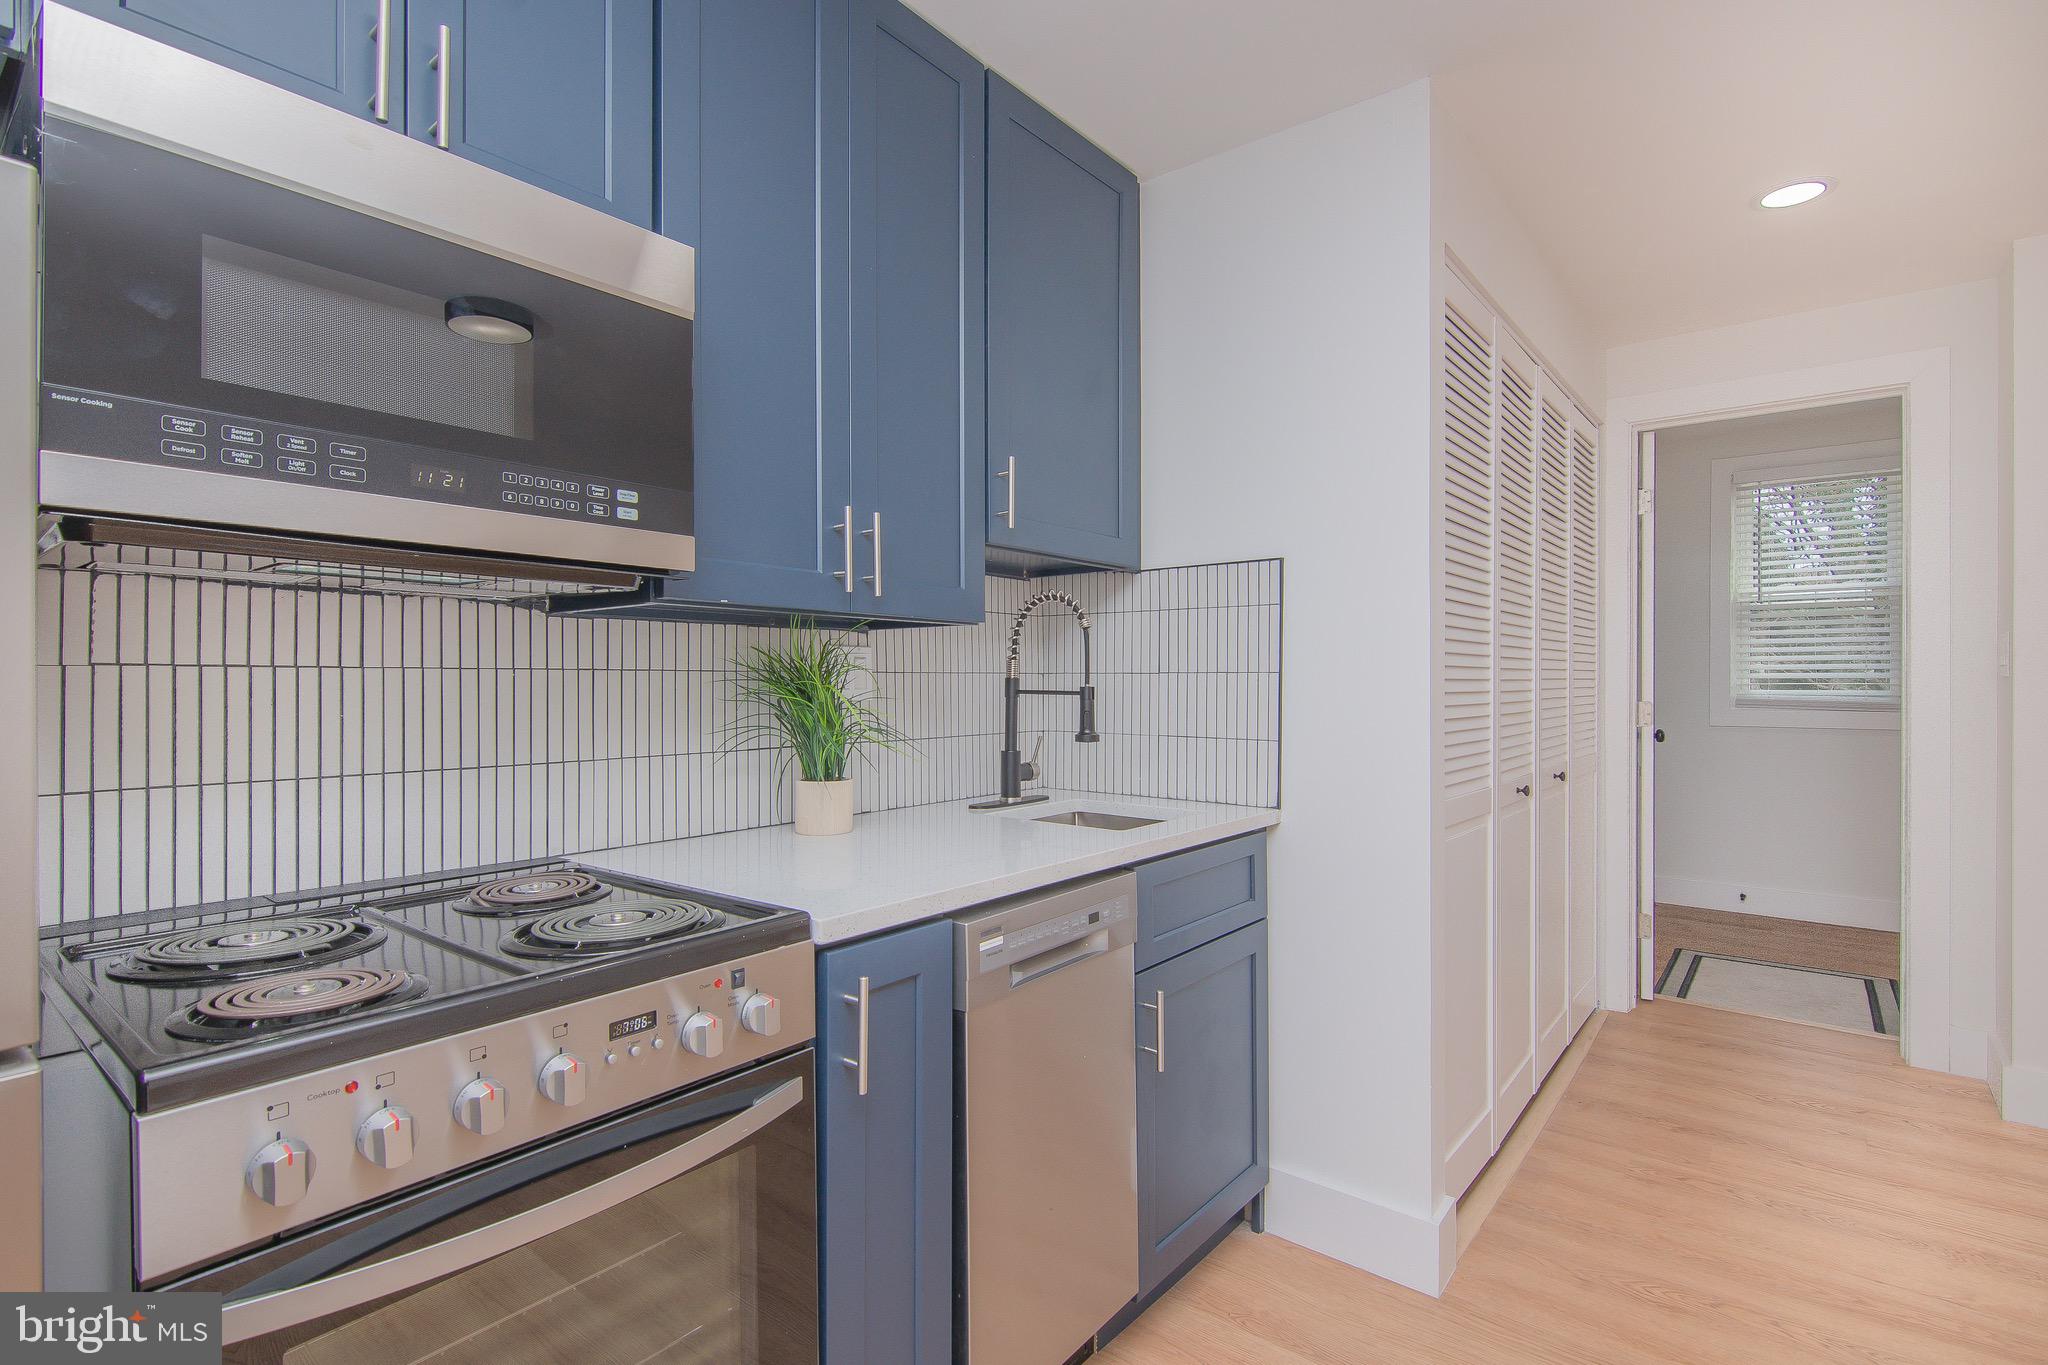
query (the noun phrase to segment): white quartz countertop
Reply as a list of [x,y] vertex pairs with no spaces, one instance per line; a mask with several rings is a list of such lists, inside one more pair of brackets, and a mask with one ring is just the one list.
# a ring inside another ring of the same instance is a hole
[[[1003,811],[971,811],[964,801],[859,815],[850,835],[801,838],[787,825],[575,854],[586,866],[711,894],[801,910],[811,915],[814,942],[825,945],[896,928],[1002,898],[1274,826],[1282,813],[1273,809],[1049,791],[1050,801]],[[1160,818],[1158,823],[1120,831],[1041,822],[1038,817],[1077,809]]]

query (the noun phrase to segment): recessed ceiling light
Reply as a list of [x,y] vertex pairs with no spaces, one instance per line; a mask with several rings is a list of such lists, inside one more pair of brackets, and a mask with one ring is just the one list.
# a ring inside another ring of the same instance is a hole
[[1767,208],[1784,208],[1806,203],[1825,193],[1830,187],[1829,182],[1822,180],[1806,180],[1787,185],[1765,194],[1760,201],[1761,206]]

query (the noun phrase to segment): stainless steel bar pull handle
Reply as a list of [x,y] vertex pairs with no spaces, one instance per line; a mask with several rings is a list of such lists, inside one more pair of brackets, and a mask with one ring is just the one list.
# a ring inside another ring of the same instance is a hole
[[863,976],[858,979],[857,994],[841,996],[845,1002],[856,1007],[858,1012],[856,1057],[842,1059],[843,1064],[856,1070],[857,1092],[861,1097],[869,1093],[869,1012],[870,978]]
[[389,123],[389,107],[391,0],[379,0],[376,19],[371,35],[375,48],[375,83],[371,104],[374,119],[381,123]]
[[872,517],[871,528],[863,531],[862,535],[872,539],[874,573],[863,577],[863,581],[870,583],[877,599],[883,597],[883,547],[881,513],[877,510]]
[[443,149],[449,148],[451,136],[450,118],[452,57],[451,52],[451,31],[449,25],[439,25],[437,52],[431,63],[437,74],[437,118],[429,128],[436,145]]
[[1140,1002],[1140,1007],[1151,1009],[1155,1012],[1155,1047],[1140,1047],[1141,1051],[1151,1053],[1155,1058],[1155,1071],[1162,1074],[1166,1069],[1165,1026],[1165,994],[1163,990],[1155,991],[1154,1002]]
[[1006,481],[1006,507],[1003,515],[1007,526],[1014,528],[1016,524],[1016,460],[1013,455],[1007,458],[1005,470],[997,472],[996,477]]
[[852,528],[852,505],[846,505],[843,509],[842,520],[831,528],[841,535],[843,543],[843,569],[834,572],[834,577],[842,581],[849,596],[855,592],[853,539]]

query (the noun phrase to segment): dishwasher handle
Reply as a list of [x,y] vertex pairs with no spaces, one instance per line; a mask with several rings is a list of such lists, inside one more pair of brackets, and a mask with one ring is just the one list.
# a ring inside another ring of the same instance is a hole
[[1103,955],[1111,949],[1108,928],[1098,928],[1086,936],[1055,947],[1009,966],[1008,981],[1011,989],[1016,989],[1072,965]]

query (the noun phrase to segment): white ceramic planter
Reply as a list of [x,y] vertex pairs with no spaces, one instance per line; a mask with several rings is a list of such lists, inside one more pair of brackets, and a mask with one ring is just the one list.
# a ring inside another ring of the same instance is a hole
[[851,832],[854,816],[854,783],[850,777],[836,781],[815,782],[799,779],[795,780],[795,831],[798,835],[811,836],[843,835]]

